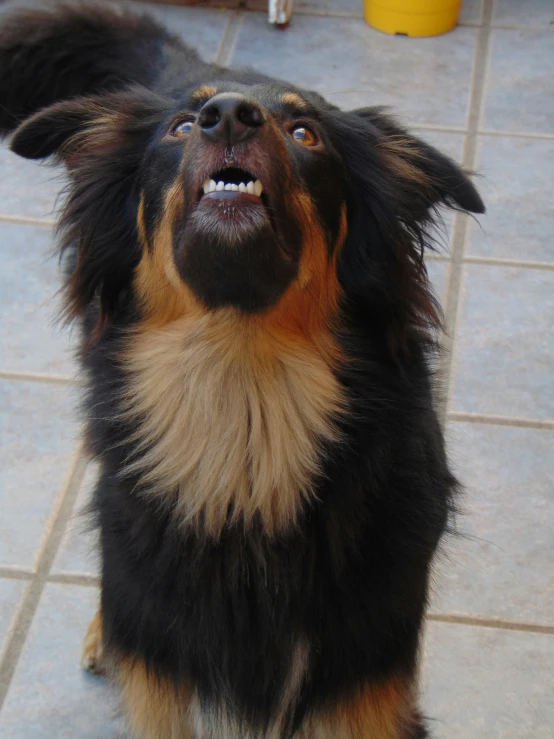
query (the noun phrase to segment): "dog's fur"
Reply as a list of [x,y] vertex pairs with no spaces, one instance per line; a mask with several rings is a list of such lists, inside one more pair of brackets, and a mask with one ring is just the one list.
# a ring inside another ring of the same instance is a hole
[[[417,707],[415,678],[418,641],[426,602],[430,562],[446,525],[457,483],[448,469],[432,396],[431,368],[439,315],[422,258],[439,205],[480,213],[484,207],[473,185],[452,161],[402,129],[378,107],[343,113],[317,95],[248,71],[234,71],[203,63],[192,50],[148,18],[110,10],[59,6],[51,10],[24,10],[4,17],[0,29],[0,129],[16,153],[35,160],[51,157],[66,164],[70,183],[60,221],[61,249],[67,256],[66,313],[82,325],[81,359],[88,385],[85,402],[88,447],[102,468],[93,503],[101,533],[102,575],[101,610],[88,632],[88,667],[103,659],[120,685],[129,727],[143,739],[359,739],[423,739],[427,733]],[[197,116],[224,93],[241,94],[265,123],[232,151],[208,138]],[[196,198],[203,179],[229,163],[255,173],[265,186],[264,205],[212,207],[215,200]],[[315,131],[316,145],[307,147],[290,135],[300,125]],[[173,125],[188,118],[195,122],[187,139],[175,138]]]

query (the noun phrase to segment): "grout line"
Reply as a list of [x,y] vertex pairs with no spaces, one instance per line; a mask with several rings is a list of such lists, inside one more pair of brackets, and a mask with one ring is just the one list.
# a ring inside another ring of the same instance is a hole
[[223,34],[215,59],[215,63],[222,66],[229,66],[234,53],[236,44],[242,25],[244,17],[244,13],[239,10],[234,10],[230,12],[228,21]]
[[[304,16],[339,18],[362,20],[364,19],[363,13],[360,12],[332,10],[321,10],[306,8],[294,8],[293,13],[293,18],[295,15]],[[263,12],[261,9],[259,10],[253,10],[253,12]],[[252,12],[248,9],[249,12]]]
[[[462,272],[466,246],[469,236],[469,218],[456,213],[452,237],[451,264],[445,292],[444,307],[445,335],[443,343],[443,351],[439,373],[442,378],[446,392],[439,409],[440,420],[444,423],[450,388],[451,373],[459,315],[460,298],[462,293]],[[469,170],[474,170],[477,159],[477,134],[478,124],[484,104],[490,44],[490,36],[491,0],[483,0],[483,25],[478,32],[473,65],[468,112],[468,131],[464,141],[462,165]]]
[[449,411],[446,418],[450,421],[477,423],[492,425],[509,426],[523,428],[554,430],[554,420],[548,420],[487,414]]
[[[10,624],[7,632],[4,637],[3,644],[0,650],[0,665],[4,664],[7,657],[8,650],[22,612],[29,592],[32,586],[32,582],[28,580],[23,588],[22,595]],[[0,687],[1,685],[1,678],[0,680]],[[0,673],[0,679],[1,677],[1,671]]]
[[97,587],[100,585],[100,576],[96,575],[73,573],[59,573],[48,576],[47,581],[49,583]]
[[494,41],[493,36],[493,30],[490,26],[494,10],[494,6],[495,0],[488,0],[486,22],[488,28],[487,41],[487,47],[483,56],[482,65],[483,87],[480,109],[476,112],[476,135],[485,128],[486,108],[486,99],[488,91],[488,84],[492,65],[493,45]]
[[478,256],[468,256],[464,258],[464,263],[492,266],[511,267],[518,268],[544,270],[554,270],[554,262],[547,262],[511,259],[507,258],[486,257]]
[[4,702],[42,594],[46,584],[48,575],[53,563],[62,539],[69,516],[73,506],[86,469],[87,461],[81,444],[75,452],[67,475],[61,489],[62,491],[52,527],[40,553],[35,577],[30,583],[23,600],[3,656],[2,662],[0,666],[0,711]]
[[501,130],[503,129],[496,130],[480,128],[478,132],[479,136],[507,137],[522,138],[527,138],[539,140],[554,140],[554,134],[535,132]]
[[[364,16],[362,12],[331,10],[319,10],[315,8],[299,8],[295,7],[293,13],[293,18],[295,15],[306,16],[340,18],[347,18],[358,20],[364,20]],[[480,21],[471,22],[457,22],[456,28],[478,28],[482,25]],[[265,12],[260,8],[244,8],[249,12]],[[368,27],[375,31],[379,30],[372,28],[368,23]]]
[[554,634],[554,625],[540,624],[535,623],[514,621],[493,617],[473,616],[469,616],[462,614],[450,614],[428,613],[427,620],[437,622],[456,624],[515,631],[535,633],[538,634]]
[[446,254],[438,253],[425,253],[425,261],[446,262],[450,262],[450,256]]
[[85,384],[81,381],[67,376],[61,376],[49,375],[41,373],[25,372],[17,372],[0,370],[0,380],[11,380],[29,382],[37,382],[51,384],[57,384],[75,386],[79,386]]
[[535,32],[540,31],[550,33],[552,33],[552,28],[548,26],[522,26],[514,24],[515,25],[510,24],[494,23],[491,27],[495,30],[505,30],[526,31],[530,31]]
[[30,570],[19,568],[14,568],[4,566],[0,568],[0,579],[21,580],[30,580],[34,578],[34,573]]
[[417,131],[418,129],[424,131],[432,131],[439,132],[452,133],[467,134],[467,129],[463,127],[457,126],[449,126],[447,125],[409,122],[405,125],[412,130]]
[[52,228],[56,223],[54,219],[38,218],[0,213],[0,222],[13,223],[18,224],[39,226]]

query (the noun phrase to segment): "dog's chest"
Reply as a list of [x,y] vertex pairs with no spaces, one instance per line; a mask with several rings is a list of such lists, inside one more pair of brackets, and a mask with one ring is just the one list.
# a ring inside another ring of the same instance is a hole
[[307,341],[266,335],[230,322],[210,320],[198,322],[177,321],[164,328],[137,335],[131,343],[125,361],[132,375],[126,413],[136,426],[135,438],[136,452],[128,468],[139,473],[146,488],[156,494],[173,497],[183,518],[197,522],[210,533],[218,534],[228,522],[242,518],[248,523],[258,515],[269,532],[282,530],[295,521],[305,500],[313,494],[314,482],[321,468],[324,443],[338,439],[335,421],[343,404],[339,382],[320,352]]

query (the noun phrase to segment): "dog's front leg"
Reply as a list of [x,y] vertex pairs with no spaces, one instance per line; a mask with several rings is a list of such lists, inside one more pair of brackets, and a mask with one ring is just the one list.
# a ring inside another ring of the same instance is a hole
[[99,610],[92,620],[85,635],[81,659],[81,667],[85,670],[95,674],[104,675],[106,670],[102,630],[102,617]]
[[121,691],[123,710],[129,728],[136,739],[194,739],[195,735],[189,717],[190,691],[182,687],[178,689],[168,681],[148,669],[141,660],[110,656],[108,672],[102,632],[102,617],[99,610],[89,625],[84,639],[81,665],[85,669],[96,674],[109,674],[113,676]]
[[177,687],[169,681],[147,669],[142,661],[135,659],[122,659],[117,666],[116,675],[121,691],[123,708],[129,728],[136,739],[195,739],[195,733],[192,728],[189,713],[192,692],[183,686]]
[[368,685],[361,687],[352,695],[339,700],[327,709],[319,711],[307,717],[297,735],[297,739],[425,739],[428,735],[416,707],[414,697],[415,691],[411,679],[401,679],[393,677],[383,681],[377,685]]

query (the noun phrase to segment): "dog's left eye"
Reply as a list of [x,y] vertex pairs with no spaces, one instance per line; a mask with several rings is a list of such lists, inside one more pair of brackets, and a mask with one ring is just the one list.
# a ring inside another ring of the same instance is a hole
[[190,119],[186,119],[178,122],[173,125],[170,131],[170,135],[177,137],[185,137],[189,135],[192,131],[194,126],[194,120]]
[[299,143],[305,146],[314,146],[318,144],[319,140],[314,132],[305,126],[297,126],[292,129],[291,134],[293,139]]

